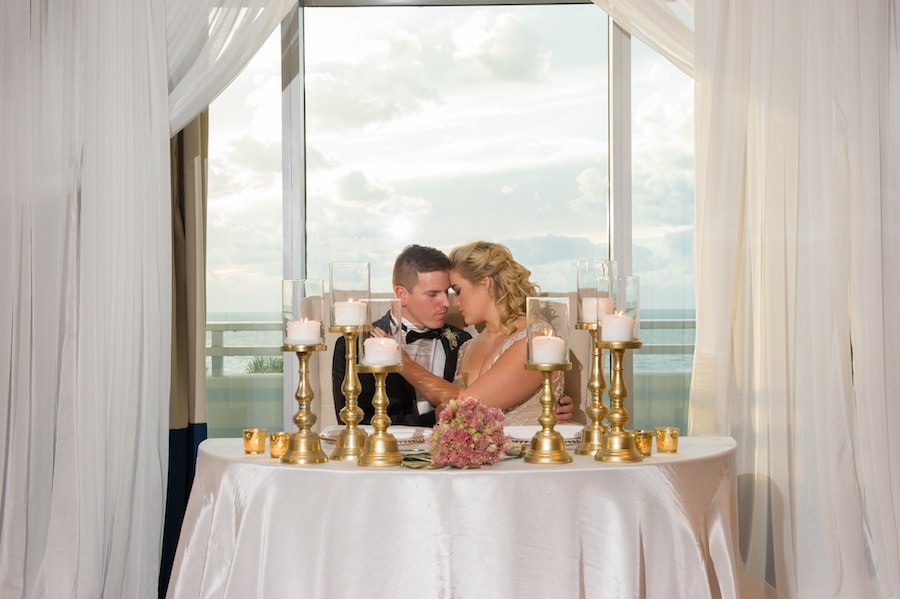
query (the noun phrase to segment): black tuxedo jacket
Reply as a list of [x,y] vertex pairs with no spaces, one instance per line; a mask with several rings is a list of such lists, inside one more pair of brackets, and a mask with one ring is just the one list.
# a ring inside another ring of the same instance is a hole
[[[385,389],[389,399],[387,412],[392,424],[431,427],[436,423],[434,410],[419,416],[414,387],[399,374],[391,372],[386,378]],[[341,390],[345,374],[346,362],[346,340],[341,336],[336,340],[333,353],[332,372],[333,394],[335,410],[340,423],[340,411],[345,405],[345,399]],[[466,342],[471,339],[471,335],[463,330],[446,324],[444,329],[449,329],[458,336],[455,349],[451,347],[448,339],[442,336],[439,340],[443,346],[446,356],[443,378],[448,381],[453,381],[460,348]],[[364,413],[362,424],[369,424],[375,412],[372,403],[375,391],[374,375],[365,373],[359,373],[361,389],[357,402]],[[388,331],[389,320],[387,315],[374,324]]]

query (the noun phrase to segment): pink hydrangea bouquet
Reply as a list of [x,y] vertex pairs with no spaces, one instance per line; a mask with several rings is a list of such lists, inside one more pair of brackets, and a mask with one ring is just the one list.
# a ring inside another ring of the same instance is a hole
[[441,413],[432,433],[430,441],[431,462],[437,466],[451,466],[459,468],[474,467],[499,461],[507,451],[510,441],[503,432],[504,416],[501,410],[486,406],[476,399],[470,398],[451,400],[448,405]]

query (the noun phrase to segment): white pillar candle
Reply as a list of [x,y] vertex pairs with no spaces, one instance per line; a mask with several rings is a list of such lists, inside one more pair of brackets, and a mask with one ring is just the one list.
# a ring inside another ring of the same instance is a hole
[[399,364],[401,360],[400,348],[396,340],[392,338],[369,337],[365,340],[364,344],[362,360],[364,364],[374,366]]
[[632,341],[634,338],[634,331],[635,319],[620,313],[602,315],[601,323],[601,340],[613,342],[618,341]]
[[594,317],[596,316],[598,321],[602,316],[613,312],[613,302],[611,298],[603,297],[598,298],[589,297],[581,299],[581,322],[595,322]]
[[364,302],[350,301],[338,301],[333,303],[334,317],[334,324],[338,326],[359,326],[365,324],[366,320],[367,305]]
[[284,341],[285,345],[315,345],[322,342],[321,333],[321,322],[317,320],[294,320],[287,323],[286,334]]
[[544,364],[560,364],[565,362],[565,344],[563,339],[557,336],[548,335],[544,336],[536,336],[532,338],[532,348],[531,357],[533,363]]

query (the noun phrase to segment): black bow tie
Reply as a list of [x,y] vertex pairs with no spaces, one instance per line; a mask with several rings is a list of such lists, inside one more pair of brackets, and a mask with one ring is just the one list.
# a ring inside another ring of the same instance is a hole
[[421,332],[413,330],[408,330],[406,337],[406,343],[410,344],[420,339],[439,339],[443,331],[440,329],[426,329],[425,331]]

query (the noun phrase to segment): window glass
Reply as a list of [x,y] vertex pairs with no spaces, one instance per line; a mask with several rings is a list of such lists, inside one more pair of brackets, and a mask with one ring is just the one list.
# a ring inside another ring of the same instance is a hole
[[668,425],[678,426],[687,434],[687,410],[694,338],[695,314],[692,252],[694,213],[694,159],[693,80],[638,40],[632,38],[632,224],[634,273],[641,278],[641,336],[645,347],[634,355],[634,425],[641,428]]
[[210,106],[208,179],[207,252],[207,410],[209,437],[238,436],[246,426],[282,429],[281,281],[282,277],[282,193],[280,50],[280,33],[277,29],[244,70]]
[[327,264],[339,260],[368,260],[372,265],[372,290],[389,292],[392,260],[406,244],[419,243],[445,249],[479,238],[507,244],[545,291],[567,291],[575,288],[575,262],[582,257],[607,257],[607,18],[595,5],[558,5],[554,6],[305,8],[308,276],[327,279]]

